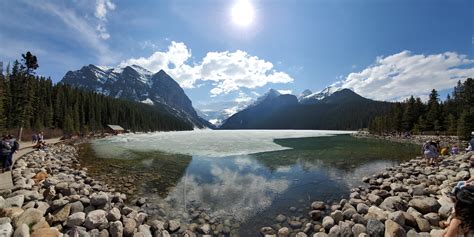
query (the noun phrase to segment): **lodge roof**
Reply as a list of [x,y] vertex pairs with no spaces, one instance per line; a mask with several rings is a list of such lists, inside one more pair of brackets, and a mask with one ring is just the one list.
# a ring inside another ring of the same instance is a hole
[[109,125],[108,123],[107,127],[115,131],[124,131],[124,128],[120,127],[122,126],[116,125]]

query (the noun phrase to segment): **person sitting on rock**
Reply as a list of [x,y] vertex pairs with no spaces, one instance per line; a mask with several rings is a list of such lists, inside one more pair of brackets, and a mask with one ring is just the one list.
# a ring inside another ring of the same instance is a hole
[[459,190],[456,194],[456,200],[454,208],[454,213],[443,237],[470,236],[474,236],[474,193],[464,188]]

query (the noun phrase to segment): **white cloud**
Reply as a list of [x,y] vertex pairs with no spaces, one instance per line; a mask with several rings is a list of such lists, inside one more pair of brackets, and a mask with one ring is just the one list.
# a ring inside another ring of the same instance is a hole
[[292,90],[276,90],[281,94],[292,94]]
[[474,60],[468,59],[466,55],[461,55],[454,52],[446,52],[441,54],[427,55],[419,54],[415,55],[408,51],[403,51],[399,53],[385,57],[378,57],[375,63],[360,72],[350,73],[346,79],[333,84],[345,88],[349,88],[366,97],[379,100],[399,100],[407,97],[411,95],[417,96],[422,95],[433,89],[439,90],[450,89],[454,87],[458,80],[463,80],[474,75]]
[[222,52],[208,52],[201,62],[191,65],[186,62],[191,58],[191,52],[184,43],[172,41],[166,52],[157,51],[149,57],[132,58],[122,62],[120,66],[136,64],[145,68],[153,72],[163,69],[179,82],[182,87],[189,88],[193,88],[198,81],[206,81],[210,82],[215,86],[210,91],[212,95],[226,94],[233,91],[237,91],[241,88],[250,88],[252,89],[264,86],[269,83],[289,83],[293,82],[293,78],[286,73],[275,70],[272,63],[264,60],[240,50],[233,52],[226,51]]
[[110,0],[97,0],[96,3],[95,15],[98,20],[98,23],[96,29],[99,34],[99,37],[105,40],[109,38],[110,38],[110,34],[108,33],[106,28],[107,16],[108,11],[111,10],[109,11],[115,10],[115,4]]
[[37,8],[59,18],[66,26],[76,32],[74,39],[80,43],[88,46],[93,49],[100,64],[109,64],[115,62],[116,55],[110,51],[107,45],[101,40],[102,36],[97,34],[96,29],[93,25],[84,18],[79,15],[74,11],[70,9],[62,7],[57,4],[53,4],[49,2],[45,1],[37,2],[39,1],[26,1],[26,3],[33,7]]

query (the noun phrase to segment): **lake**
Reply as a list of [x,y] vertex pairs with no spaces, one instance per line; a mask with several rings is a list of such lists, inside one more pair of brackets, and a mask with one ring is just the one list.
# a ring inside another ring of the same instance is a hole
[[330,202],[348,197],[351,188],[363,185],[361,178],[415,157],[419,152],[419,146],[371,139],[352,138],[350,132],[302,130],[198,130],[195,131],[121,135],[92,141],[82,152],[82,164],[89,168],[89,172],[94,176],[104,180],[111,186],[134,197],[144,197],[148,199],[147,210],[153,217],[179,219],[184,222],[204,222],[219,223],[234,235],[247,236],[258,236],[258,230],[264,226],[271,226],[276,223],[275,216],[281,214],[291,217],[307,217],[311,202],[318,200]]

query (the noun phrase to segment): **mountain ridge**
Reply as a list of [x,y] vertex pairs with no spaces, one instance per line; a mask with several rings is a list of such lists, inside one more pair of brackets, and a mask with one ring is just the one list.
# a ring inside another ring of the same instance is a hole
[[106,67],[90,64],[75,71],[68,71],[60,82],[109,96],[124,99],[155,105],[161,104],[171,113],[177,116],[198,128],[213,127],[208,121],[200,118],[192,105],[192,102],[178,83],[163,70],[153,73],[144,68],[137,65],[131,65],[123,67]]
[[389,109],[392,103],[371,100],[361,96],[349,89],[343,88],[325,88],[328,90],[323,90],[306,96],[307,100],[301,101],[294,95],[282,95],[270,97],[266,96],[259,98],[258,102],[227,118],[219,128],[222,129],[330,129],[351,130],[366,127],[371,119]]

